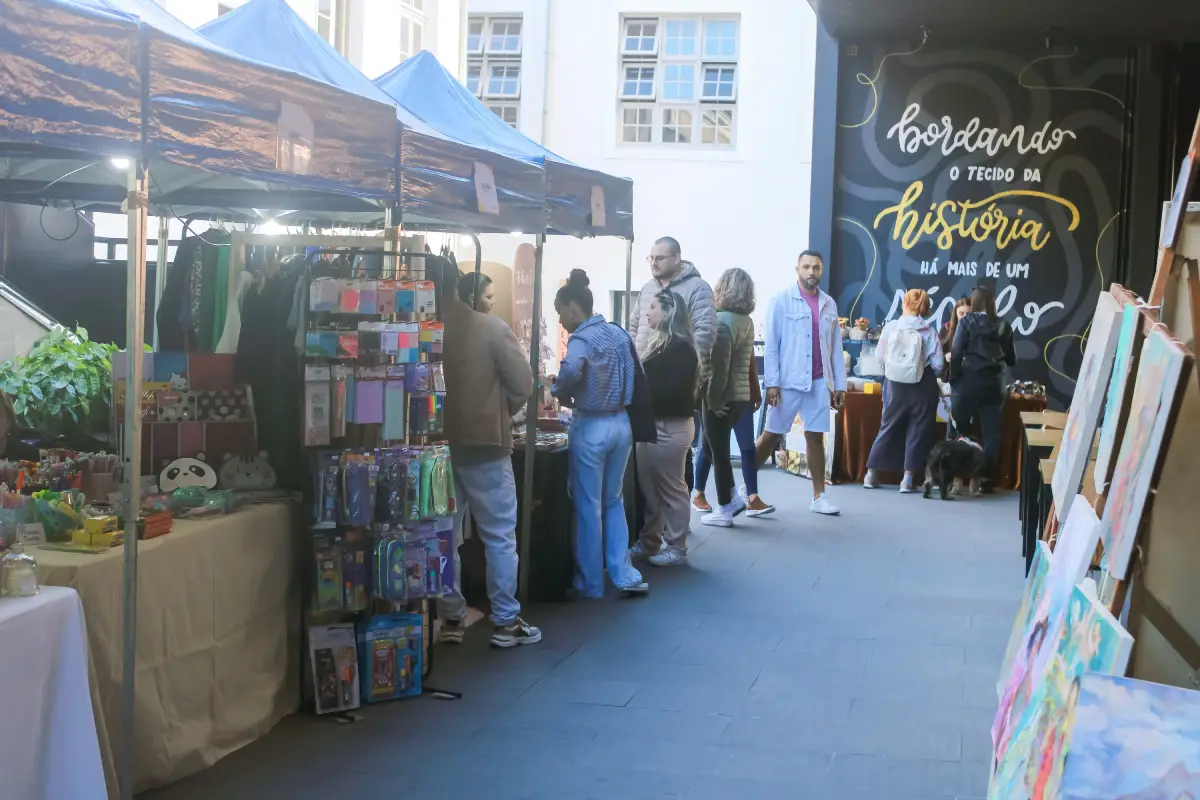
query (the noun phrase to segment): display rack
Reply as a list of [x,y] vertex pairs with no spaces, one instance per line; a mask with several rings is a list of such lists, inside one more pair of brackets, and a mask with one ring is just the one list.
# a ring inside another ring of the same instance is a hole
[[[441,311],[431,284],[424,280],[427,262],[436,260],[444,271],[456,269],[452,261],[424,251],[420,238],[405,240],[406,250],[367,246],[361,237],[268,237],[264,242],[246,238],[245,245],[305,246],[307,262],[305,348],[305,441],[314,478],[308,492],[309,526],[302,558],[303,611],[302,686],[313,688],[314,703],[319,712],[316,666],[310,666],[311,631],[339,624],[354,624],[359,681],[364,681],[373,643],[364,629],[379,615],[418,614],[421,620],[419,693],[446,699],[461,699],[461,693],[434,688],[427,683],[434,667],[435,599],[446,594],[441,572],[453,563],[453,493],[451,480],[445,507],[411,517],[382,520],[376,515],[386,474],[404,474],[403,480],[426,480],[426,462],[435,458],[445,465],[444,480],[449,480],[449,450],[441,441],[440,417],[416,431],[419,407],[440,409],[446,391],[441,374]],[[341,470],[339,502],[347,502],[351,474],[369,475],[364,502],[370,510],[364,518],[327,518],[322,511],[329,498],[322,494],[326,469]],[[414,548],[425,555],[415,567],[422,590],[412,594],[408,567],[399,579],[405,590],[402,598],[382,587],[395,576],[377,557],[384,551],[411,554]],[[310,426],[315,407],[328,420],[342,420],[314,438]],[[438,593],[431,596],[425,586],[436,579],[421,566],[436,547]],[[399,660],[391,662],[396,700],[417,694],[401,689]],[[332,596],[321,564],[339,577]],[[349,310],[342,301],[353,296],[361,305]],[[327,306],[331,291],[337,293],[336,308]],[[411,291],[412,304],[394,302]],[[370,408],[370,415],[356,415],[356,411]]]

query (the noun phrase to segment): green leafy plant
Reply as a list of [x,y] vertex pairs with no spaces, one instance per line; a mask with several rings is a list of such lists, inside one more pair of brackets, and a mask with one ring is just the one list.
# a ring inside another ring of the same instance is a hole
[[108,417],[111,379],[111,358],[116,346],[91,341],[85,328],[78,327],[73,331],[62,328],[51,331],[39,339],[27,355],[0,364],[0,389],[11,397],[14,411],[20,424],[50,434],[90,430],[94,422],[104,424]]

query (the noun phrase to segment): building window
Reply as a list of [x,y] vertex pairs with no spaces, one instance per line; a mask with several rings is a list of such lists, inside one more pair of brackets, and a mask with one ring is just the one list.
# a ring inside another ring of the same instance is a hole
[[735,139],[740,20],[732,15],[695,16],[625,17],[621,19],[618,91],[619,141],[624,144],[641,144],[733,147]]
[[627,106],[622,109],[622,141],[626,143],[648,143],[652,142],[653,124],[653,114],[654,110],[652,106]]
[[472,94],[484,100],[488,108],[501,119],[515,128],[519,126],[520,112],[519,100],[521,91],[522,18],[510,15],[494,17],[485,15],[472,15],[468,18],[466,48],[468,59],[465,85]]
[[415,12],[402,8],[401,12],[400,35],[400,54],[401,60],[405,60],[420,52],[423,48],[424,17]]
[[663,108],[662,113],[662,127],[661,138],[663,143],[671,143],[686,144],[692,142],[693,122],[693,113],[691,109],[685,108]]
[[622,99],[643,99],[650,100],[654,99],[655,81],[655,68],[651,66],[635,66],[626,66],[621,93]]
[[407,7],[419,12],[423,12],[424,0],[401,0],[401,6]]
[[625,32],[622,53],[629,55],[653,55],[657,53],[657,36],[658,24],[657,20],[626,20],[624,24]]
[[520,20],[492,20],[490,30],[487,47],[487,53],[518,55],[521,51],[521,28],[522,24]]
[[702,113],[701,130],[701,140],[703,144],[727,146],[731,145],[733,141],[734,119],[734,110],[730,108],[704,108]]
[[347,55],[349,35],[349,3],[345,0],[317,0],[316,29],[319,35],[342,55]]
[[491,111],[498,117],[515,129],[519,129],[519,103],[505,102],[507,103],[489,103],[487,107]]

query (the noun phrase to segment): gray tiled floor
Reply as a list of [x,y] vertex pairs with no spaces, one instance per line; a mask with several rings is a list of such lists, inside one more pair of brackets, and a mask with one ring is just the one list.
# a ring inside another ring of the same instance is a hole
[[553,800],[740,797],[837,800],[945,800],[986,795],[988,736],[998,667],[1022,583],[1015,497],[1008,495],[946,503],[855,487],[834,488],[830,496],[845,509],[841,519],[820,518],[807,512],[808,481],[772,472],[762,475],[763,494],[780,507],[774,518],[745,521],[731,531],[697,528],[690,568],[647,571],[654,591],[649,598],[530,608],[526,616],[545,630],[545,643],[512,653],[487,650],[488,625],[478,625],[460,649],[439,648],[435,685],[466,692],[459,703],[424,699],[368,709],[361,724],[345,726],[300,715],[287,720],[268,736],[197,776],[151,796],[165,800],[196,798],[317,797],[542,799]]

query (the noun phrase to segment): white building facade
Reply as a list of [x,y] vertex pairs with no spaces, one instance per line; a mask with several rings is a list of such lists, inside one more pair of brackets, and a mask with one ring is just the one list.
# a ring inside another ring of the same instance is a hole
[[[761,324],[769,296],[793,281],[796,255],[807,246],[816,19],[808,3],[790,0],[468,0],[465,83],[496,113],[532,138],[573,162],[634,180],[633,290],[650,277],[646,257],[655,238],[672,235],[710,283],[728,266],[744,267],[757,281]],[[558,237],[549,240],[545,256],[544,309],[553,323],[552,295],[573,267],[589,272],[598,313],[617,315],[625,285],[625,242],[601,239],[581,241]],[[515,242],[487,236],[485,258],[506,262]]]

